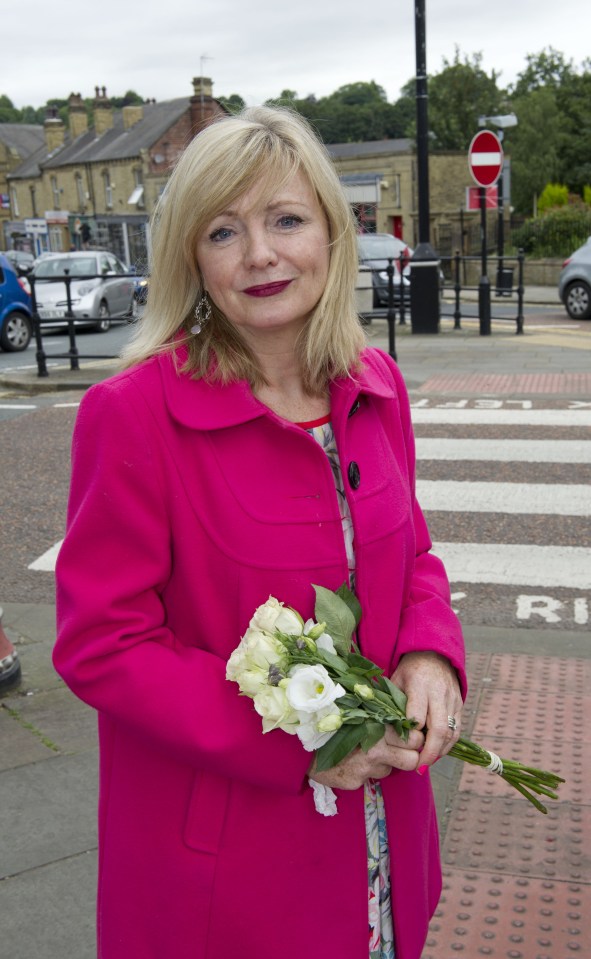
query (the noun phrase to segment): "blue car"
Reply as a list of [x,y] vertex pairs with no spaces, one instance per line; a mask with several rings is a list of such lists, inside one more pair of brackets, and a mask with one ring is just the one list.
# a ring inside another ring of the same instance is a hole
[[25,350],[29,344],[32,334],[32,307],[27,280],[18,276],[14,268],[6,256],[0,253],[0,349],[9,352],[17,352]]

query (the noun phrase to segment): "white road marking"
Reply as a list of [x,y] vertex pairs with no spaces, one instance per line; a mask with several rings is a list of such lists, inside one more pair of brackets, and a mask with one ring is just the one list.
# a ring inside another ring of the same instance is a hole
[[476,583],[549,588],[554,587],[585,590],[591,589],[591,549],[579,547],[538,546],[532,545],[456,543],[433,543],[433,551],[444,563],[451,583]]
[[63,541],[64,540],[60,540],[28,566],[28,569],[38,571],[54,571],[58,553]]
[[412,407],[413,424],[468,425],[502,425],[506,426],[521,425],[560,426],[568,427],[577,426],[591,426],[591,411],[586,410],[542,409],[485,409],[463,408],[430,408]]
[[587,485],[544,484],[480,482],[439,481],[418,480],[416,486],[418,499],[422,509],[427,511],[476,512],[512,514],[538,514],[576,516],[591,516],[591,487]]
[[11,410],[18,410],[37,409],[37,405],[33,404],[0,404],[0,409]]
[[417,457],[423,460],[435,460],[456,461],[461,460],[480,461],[527,462],[550,463],[591,463],[591,441],[561,440],[526,440],[498,438],[489,440],[483,439],[459,439],[418,437],[416,441]]

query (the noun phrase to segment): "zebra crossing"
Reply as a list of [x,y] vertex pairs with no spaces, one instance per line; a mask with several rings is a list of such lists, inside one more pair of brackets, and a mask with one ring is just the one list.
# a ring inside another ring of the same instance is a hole
[[443,559],[452,585],[453,602],[460,618],[472,625],[496,625],[588,629],[591,600],[591,403],[563,400],[560,406],[544,407],[542,398],[535,401],[469,400],[446,402],[423,398],[412,404],[417,454],[417,496],[425,513],[433,541],[433,552]]
[[[590,629],[591,583],[591,402],[555,400],[555,405],[545,405],[542,398],[530,401],[486,398],[455,401],[422,397],[411,403],[417,454],[417,495],[427,519],[433,542],[433,552],[444,561],[451,583],[454,606],[465,624]],[[56,543],[29,564],[29,570],[52,572],[61,543]]]

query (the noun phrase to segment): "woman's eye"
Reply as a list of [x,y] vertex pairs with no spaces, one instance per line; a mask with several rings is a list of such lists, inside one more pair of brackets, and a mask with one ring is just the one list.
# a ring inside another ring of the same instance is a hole
[[228,228],[222,227],[215,230],[209,235],[209,239],[214,242],[219,242],[228,239],[232,235],[232,231]]
[[302,218],[296,215],[285,215],[280,217],[279,221],[279,225],[286,228],[290,228],[301,225],[303,222]]

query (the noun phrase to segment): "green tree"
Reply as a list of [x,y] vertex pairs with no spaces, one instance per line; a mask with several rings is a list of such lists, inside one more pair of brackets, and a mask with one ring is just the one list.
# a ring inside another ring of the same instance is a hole
[[537,199],[547,183],[561,179],[558,175],[558,158],[560,142],[560,116],[554,91],[545,87],[541,87],[511,100],[511,106],[518,119],[518,126],[506,131],[504,147],[511,160],[512,179],[511,190],[511,202],[516,211],[526,215],[536,212]]
[[21,116],[20,112],[13,104],[9,97],[5,95],[0,95],[0,123],[16,123],[21,122]]
[[573,76],[574,72],[572,61],[566,62],[564,55],[550,46],[535,54],[527,54],[526,59],[527,66],[518,76],[516,82],[510,89],[510,96],[515,97],[521,97],[541,88],[549,88],[557,91]]
[[442,71],[428,78],[429,131],[434,150],[467,150],[474,135],[478,130],[478,116],[497,114],[503,111],[506,103],[506,95],[497,85],[498,76],[494,71],[489,75],[481,68],[482,54],[478,53],[460,58],[460,50],[456,48],[453,63],[444,59]]
[[231,113],[237,113],[245,107],[245,102],[239,94],[234,93],[227,97],[221,96],[217,97],[218,101]]

